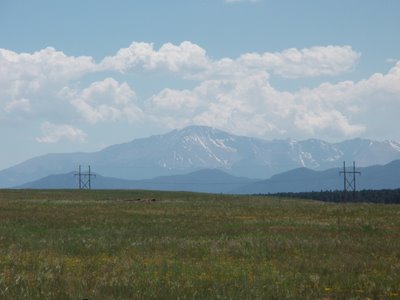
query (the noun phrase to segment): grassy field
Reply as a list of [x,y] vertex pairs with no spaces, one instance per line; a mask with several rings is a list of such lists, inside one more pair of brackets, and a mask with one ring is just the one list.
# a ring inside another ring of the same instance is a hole
[[128,191],[22,191],[0,190],[0,299],[241,299],[400,299],[400,205],[336,204],[262,197]]

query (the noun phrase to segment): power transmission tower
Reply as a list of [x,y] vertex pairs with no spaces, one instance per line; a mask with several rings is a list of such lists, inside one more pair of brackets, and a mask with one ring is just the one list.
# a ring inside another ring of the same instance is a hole
[[353,160],[353,170],[350,171],[346,169],[345,160],[343,163],[343,171],[339,171],[340,176],[342,173],[344,176],[344,191],[343,189],[345,199],[348,191],[352,191],[353,200],[355,200],[356,190],[356,174],[361,175],[361,172],[355,170],[355,163]]
[[79,188],[80,189],[91,189],[91,177],[96,177],[96,175],[92,173],[91,172],[91,167],[89,164],[88,168],[88,172],[82,172],[81,169],[81,165],[79,165],[79,170],[78,172],[74,174],[74,176],[78,176]]

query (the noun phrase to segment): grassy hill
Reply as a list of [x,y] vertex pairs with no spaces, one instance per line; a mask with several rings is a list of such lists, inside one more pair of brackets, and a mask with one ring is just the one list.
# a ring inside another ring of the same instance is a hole
[[260,196],[256,197],[187,193],[139,191],[0,190],[0,299],[188,299],[266,299],[395,299],[400,297],[400,206],[386,205],[326,203]]

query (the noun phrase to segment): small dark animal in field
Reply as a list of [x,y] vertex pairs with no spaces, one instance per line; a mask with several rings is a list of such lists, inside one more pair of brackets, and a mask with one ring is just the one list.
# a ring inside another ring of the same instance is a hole
[[135,199],[130,199],[124,201],[131,202],[155,202],[158,200],[155,198],[139,198]]

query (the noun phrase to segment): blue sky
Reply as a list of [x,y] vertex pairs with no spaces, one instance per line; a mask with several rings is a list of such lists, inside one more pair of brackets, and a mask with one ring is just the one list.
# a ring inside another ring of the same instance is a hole
[[234,1],[230,0],[150,1],[34,1],[0,0],[0,133],[2,137],[0,168],[4,168],[36,155],[52,152],[94,151],[108,145],[160,133],[193,124],[213,126],[233,133],[270,139],[279,138],[318,138],[330,141],[339,141],[356,137],[400,140],[398,116],[400,112],[400,40],[398,36],[400,1],[345,0],[329,1],[311,0],[297,1],[282,0]]

